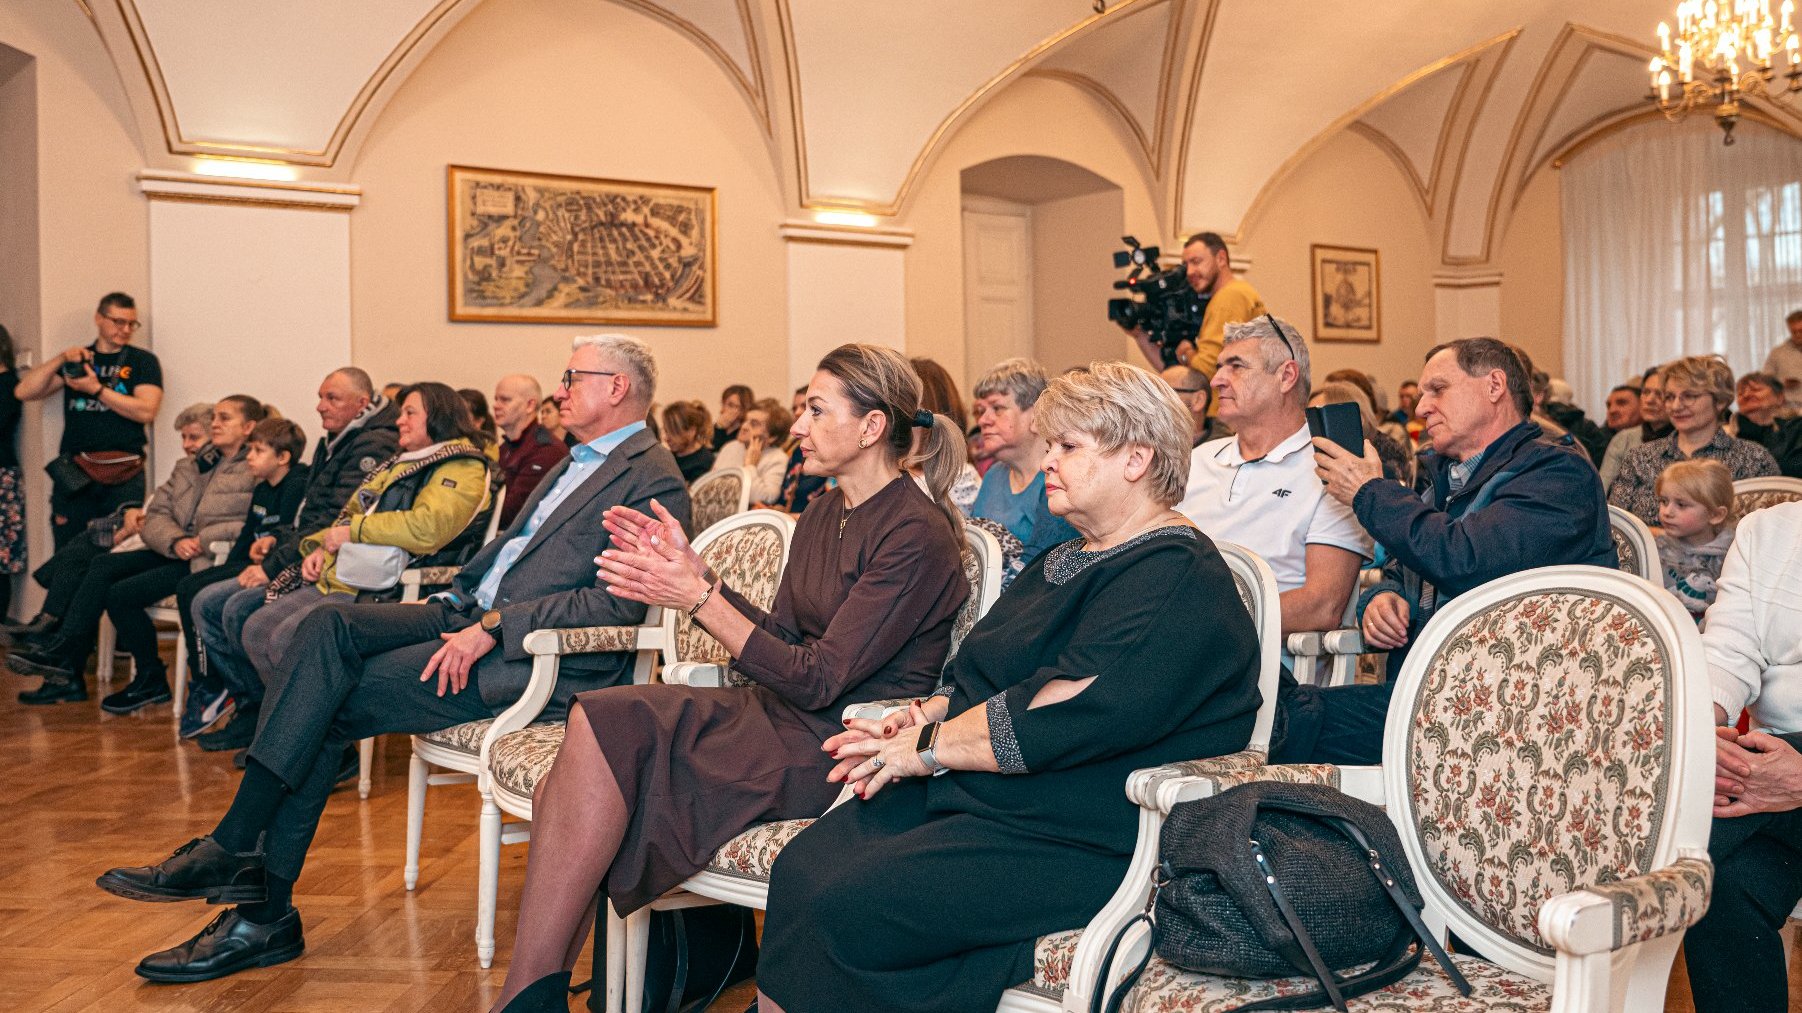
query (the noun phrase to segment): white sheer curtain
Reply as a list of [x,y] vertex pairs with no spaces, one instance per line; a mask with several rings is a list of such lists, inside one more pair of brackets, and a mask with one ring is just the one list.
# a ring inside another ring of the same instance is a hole
[[1582,153],[1561,170],[1564,265],[1564,371],[1582,406],[1597,415],[1609,388],[1649,366],[1684,355],[1720,354],[1739,375],[1759,368],[1772,347],[1787,337],[1784,316],[1802,305],[1802,142],[1757,124],[1741,123],[1733,146],[1723,146],[1719,129],[1706,117],[1693,117],[1680,124],[1655,123],[1629,130]]

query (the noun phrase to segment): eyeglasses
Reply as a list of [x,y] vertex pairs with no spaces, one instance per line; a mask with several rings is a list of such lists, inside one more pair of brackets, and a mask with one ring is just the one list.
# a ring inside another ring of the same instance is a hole
[[615,371],[601,371],[566,369],[560,379],[560,385],[565,389],[573,389],[575,381],[578,376],[615,376],[620,374]]
[[1281,327],[1270,313],[1266,312],[1266,319],[1283,343],[1291,358],[1292,359],[1298,359],[1293,346]]
[[103,314],[102,318],[116,327],[123,329],[129,332],[139,330],[143,324],[139,321],[126,319]]
[[1687,406],[1693,406],[1713,396],[1709,393],[1704,391],[1693,391],[1666,392],[1661,395],[1662,402],[1668,406],[1680,402]]

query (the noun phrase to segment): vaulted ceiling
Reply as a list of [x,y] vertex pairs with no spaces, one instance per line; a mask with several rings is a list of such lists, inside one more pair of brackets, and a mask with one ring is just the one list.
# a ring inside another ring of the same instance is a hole
[[[1110,0],[1098,14],[1092,0],[847,2],[843,0],[598,0],[668,23],[711,56],[762,128],[795,210],[856,210],[905,223],[912,191],[945,143],[985,103],[1022,76],[1063,81],[1093,97],[1118,117],[1159,192],[1153,196],[1171,236],[1202,227],[1254,238],[1260,206],[1288,173],[1335,134],[1351,130],[1380,147],[1406,178],[1438,239],[1445,268],[1481,270],[1495,253],[1510,211],[1533,175],[1596,134],[1646,115],[1644,68],[1655,23],[1671,16],[1672,0],[1382,0]],[[360,142],[408,74],[479,0],[254,0],[201,4],[187,0],[64,0],[79,5],[105,43],[132,100],[151,167],[182,169],[204,156],[258,158],[289,164],[309,180],[354,182]],[[1765,110],[1776,126],[1802,135],[1802,116],[1782,104]]]

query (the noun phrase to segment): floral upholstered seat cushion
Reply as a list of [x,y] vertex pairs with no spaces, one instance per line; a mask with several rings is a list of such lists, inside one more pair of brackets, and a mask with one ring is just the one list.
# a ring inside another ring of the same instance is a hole
[[420,734],[417,738],[433,745],[467,754],[473,757],[479,755],[481,742],[494,722],[491,718],[477,721],[467,722],[444,729]]
[[1620,571],[1636,574],[1642,572],[1642,561],[1640,560],[1636,542],[1619,526],[1611,526],[1610,532],[1617,554]]
[[[1398,983],[1347,1001],[1350,1013],[1540,1013],[1551,1008],[1551,986],[1473,957],[1456,955],[1453,960],[1474,989],[1470,998],[1463,997],[1431,958],[1426,958],[1414,972]],[[1154,958],[1121,1007],[1121,1013],[1224,1013],[1256,1001],[1311,991],[1319,986],[1308,977],[1273,979],[1231,979],[1187,971]]]
[[1074,929],[1039,937],[1034,946],[1034,971],[1032,979],[1018,987],[1054,999],[1060,999],[1067,989],[1074,955],[1083,934],[1083,929]]
[[1541,906],[1553,896],[1651,871],[1670,786],[1669,707],[1673,706],[1672,664],[1644,615],[1616,600],[1597,593],[1543,592],[1501,601],[1454,630],[1436,649],[1414,701],[1405,761],[1412,794],[1412,822],[1425,858],[1423,870],[1474,917],[1525,946],[1550,954],[1536,924]]
[[491,749],[489,761],[490,771],[496,785],[514,794],[528,798],[533,796],[536,786],[551,767],[563,740],[566,724],[558,723],[537,724],[501,737]]
[[786,845],[816,820],[809,818],[775,822],[758,826],[739,835],[720,848],[708,865],[708,871],[749,879],[767,882],[777,856]]

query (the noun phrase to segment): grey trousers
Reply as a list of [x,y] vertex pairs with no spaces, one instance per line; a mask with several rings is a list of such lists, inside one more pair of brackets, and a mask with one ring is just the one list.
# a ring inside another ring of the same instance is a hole
[[338,592],[327,595],[310,585],[290,592],[266,603],[244,620],[239,636],[242,652],[267,685],[278,670],[296,631],[308,614],[328,603],[349,604],[355,602],[355,596],[347,592]]

